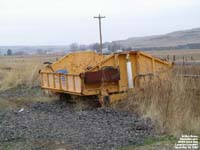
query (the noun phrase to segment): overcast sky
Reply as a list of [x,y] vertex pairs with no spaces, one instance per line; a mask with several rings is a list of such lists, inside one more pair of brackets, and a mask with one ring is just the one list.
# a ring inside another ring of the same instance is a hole
[[100,41],[99,40],[98,29],[98,21],[92,17],[100,13],[106,16],[106,19],[102,19],[103,41],[110,41],[129,38],[130,37],[134,37],[150,35],[161,34],[173,31],[200,27],[200,0],[0,0],[0,45],[66,45],[75,42],[86,44]]

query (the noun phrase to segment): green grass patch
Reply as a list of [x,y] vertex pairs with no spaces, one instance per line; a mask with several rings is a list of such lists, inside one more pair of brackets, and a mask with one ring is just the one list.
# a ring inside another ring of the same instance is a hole
[[156,137],[146,138],[142,144],[131,145],[123,147],[118,148],[118,150],[144,150],[142,149],[147,150],[155,150],[153,149],[157,150],[157,149],[159,150],[162,146],[165,147],[170,147],[168,148],[174,147],[174,145],[178,140],[177,138],[171,135],[166,135],[164,136]]

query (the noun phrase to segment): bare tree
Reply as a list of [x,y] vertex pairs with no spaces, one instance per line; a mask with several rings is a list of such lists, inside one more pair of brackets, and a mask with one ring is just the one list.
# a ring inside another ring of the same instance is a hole
[[8,56],[12,55],[12,50],[10,49],[7,50],[7,54]]
[[73,43],[70,45],[70,49],[71,51],[75,51],[79,50],[79,45],[77,43]]

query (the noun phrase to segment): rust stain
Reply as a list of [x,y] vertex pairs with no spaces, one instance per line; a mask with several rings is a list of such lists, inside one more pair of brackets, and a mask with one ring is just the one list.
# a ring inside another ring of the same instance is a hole
[[84,76],[84,80],[86,84],[91,84],[105,82],[116,82],[120,80],[120,73],[118,69],[110,68],[108,69],[102,70],[94,72],[86,72]]

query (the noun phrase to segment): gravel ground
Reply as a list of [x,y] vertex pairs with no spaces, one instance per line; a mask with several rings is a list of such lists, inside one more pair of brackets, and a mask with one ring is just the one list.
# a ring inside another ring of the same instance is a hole
[[144,120],[140,118],[137,115],[124,112],[117,111],[110,108],[97,108],[81,110],[77,110],[75,106],[64,102],[55,101],[53,102],[44,103],[39,102],[35,103],[29,103],[21,113],[19,110],[0,110],[0,149],[7,148],[16,149],[18,150],[23,149],[64,149],[69,150],[73,149],[80,150],[92,149],[90,150],[101,149],[107,150],[116,149],[123,146],[138,144],[142,143],[147,137],[153,136],[154,132],[153,125],[149,119]]

